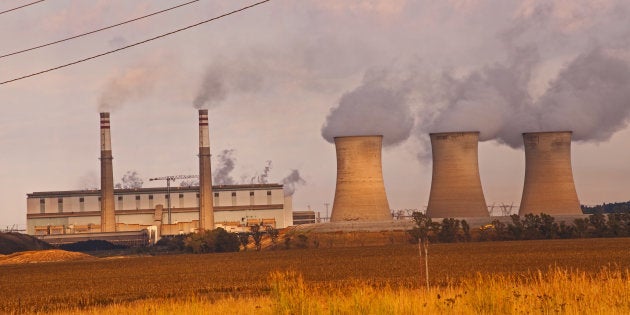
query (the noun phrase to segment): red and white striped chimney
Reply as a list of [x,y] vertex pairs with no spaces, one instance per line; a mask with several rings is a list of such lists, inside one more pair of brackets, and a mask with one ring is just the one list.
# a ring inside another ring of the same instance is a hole
[[107,112],[101,112],[100,117],[101,159],[101,232],[116,232],[116,225],[114,205],[114,194],[113,171],[110,126],[110,114]]
[[209,136],[208,115],[208,109],[199,109],[199,177],[200,181],[199,216],[199,230],[210,230],[214,229],[214,217],[213,206],[212,183]]

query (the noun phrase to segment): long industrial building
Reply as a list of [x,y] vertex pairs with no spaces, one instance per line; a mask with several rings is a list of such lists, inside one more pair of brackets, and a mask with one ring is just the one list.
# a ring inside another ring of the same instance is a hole
[[[114,189],[114,201],[116,231],[137,231],[153,226],[160,227],[159,235],[173,235],[192,232],[199,229],[199,206],[200,200],[199,187],[170,187],[171,209],[171,223],[168,222],[167,187],[128,189]],[[292,197],[284,195],[283,184],[254,184],[252,185],[225,185],[213,187],[214,226],[224,228],[229,231],[237,231],[249,225],[259,224],[282,228],[293,225],[292,218]],[[87,233],[101,233],[101,190],[76,190],[74,191],[58,191],[34,192],[27,195],[27,233],[33,235],[45,235]]]

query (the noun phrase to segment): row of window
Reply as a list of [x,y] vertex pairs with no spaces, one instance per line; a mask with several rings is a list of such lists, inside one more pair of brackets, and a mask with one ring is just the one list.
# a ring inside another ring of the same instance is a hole
[[[64,212],[63,198],[57,198],[57,211],[60,213]],[[79,201],[79,211],[85,211],[85,198],[80,196]],[[41,197],[40,202],[40,213],[45,213],[46,207],[45,199]],[[136,194],[135,198],[135,202],[136,210],[141,208],[140,202],[141,200],[141,196]],[[116,209],[123,209],[123,196],[118,196],[117,199],[118,203]],[[231,202],[232,206],[237,206],[236,197],[236,192],[231,192]],[[213,203],[215,206],[219,206],[219,193],[215,191]],[[182,208],[184,207],[184,194],[179,194],[179,207]],[[148,207],[153,209],[154,205],[153,202],[154,196],[152,195],[148,195],[148,199],[149,203]],[[272,191],[267,191],[267,204],[271,204]],[[250,205],[254,205],[254,192],[250,190]],[[197,201],[196,203],[199,207],[199,198],[200,196],[197,192],[196,197]],[[169,194],[164,195],[165,200],[169,200]],[[101,197],[98,197],[99,207],[100,208]]]

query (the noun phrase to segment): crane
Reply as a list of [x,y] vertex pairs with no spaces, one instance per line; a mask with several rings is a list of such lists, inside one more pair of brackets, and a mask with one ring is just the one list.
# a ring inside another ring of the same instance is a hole
[[178,179],[199,178],[199,175],[175,175],[171,176],[167,176],[152,178],[149,179],[149,181],[162,180],[166,180],[167,186],[167,206],[168,220],[168,224],[171,224],[171,204],[170,183],[172,181]]

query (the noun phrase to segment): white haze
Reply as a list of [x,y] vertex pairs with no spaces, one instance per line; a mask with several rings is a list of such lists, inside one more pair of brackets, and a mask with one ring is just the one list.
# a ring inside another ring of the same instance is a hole
[[411,88],[409,78],[405,77],[401,78],[396,77],[393,73],[385,69],[377,69],[366,73],[360,86],[342,96],[337,106],[331,109],[321,132],[323,137],[329,142],[334,143],[334,137],[345,136],[376,135],[383,135],[383,146],[391,146],[400,143],[408,138],[415,122],[408,104],[408,98]]

